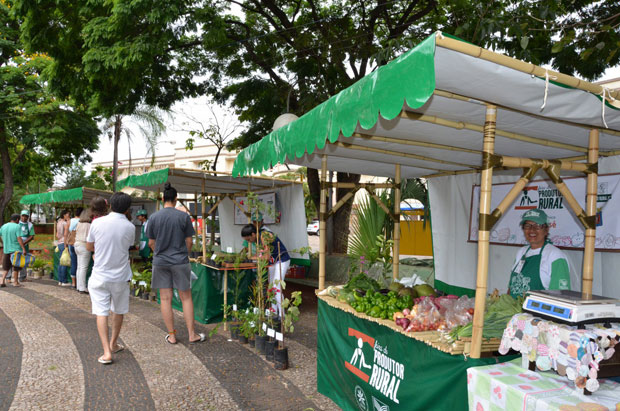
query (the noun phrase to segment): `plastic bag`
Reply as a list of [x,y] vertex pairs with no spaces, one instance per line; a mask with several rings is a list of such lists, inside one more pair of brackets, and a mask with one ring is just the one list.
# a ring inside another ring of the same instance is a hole
[[444,300],[442,303],[442,309],[446,322],[446,328],[451,329],[460,325],[465,325],[471,322],[473,318],[473,312],[475,300],[466,296],[461,296],[460,298],[451,300]]
[[192,287],[194,282],[198,279],[198,276],[192,270],[190,276],[190,288]]
[[71,265],[71,259],[68,247],[64,248],[64,249],[60,258],[60,265],[68,267],[72,266]]

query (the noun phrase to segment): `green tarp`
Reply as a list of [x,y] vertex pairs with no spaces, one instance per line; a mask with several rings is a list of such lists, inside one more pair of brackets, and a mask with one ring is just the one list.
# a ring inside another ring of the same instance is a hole
[[477,359],[465,358],[461,355],[451,355],[437,350],[423,343],[396,332],[389,328],[360,318],[333,307],[319,298],[318,307],[317,364],[318,391],[330,398],[344,410],[464,410],[468,410],[467,368],[511,360],[515,356],[496,357]]
[[128,177],[117,182],[117,190],[121,190],[123,188],[127,186],[132,187],[148,187],[157,185],[162,184],[168,181],[169,173],[169,168],[159,170],[155,171],[146,173],[141,175],[131,175]]
[[20,200],[20,204],[39,204],[62,203],[83,200],[83,190],[82,186],[77,188],[40,193],[25,195]]
[[[59,252],[53,252],[53,266],[52,279],[58,282],[58,271],[60,266],[59,264],[61,253]],[[95,261],[91,258],[87,272],[86,280],[86,284],[88,285],[88,281],[91,275],[94,262]],[[67,282],[71,282],[70,270],[70,266],[67,269],[67,279],[66,277]]]
[[[204,324],[220,322],[223,318],[223,313],[224,271],[217,270],[200,264],[192,263],[192,270],[199,278],[192,283],[192,297],[194,305],[194,317],[196,321]],[[238,296],[237,300],[239,309],[246,308],[248,300],[250,296],[250,286],[254,280],[256,275],[253,270],[240,270],[239,275]],[[232,306],[235,303],[236,271],[228,271],[228,290],[227,303]],[[182,311],[182,304],[179,298],[177,290],[174,290],[172,305],[176,310]]]
[[412,108],[420,108],[431,96],[435,88],[434,54],[435,50],[435,36],[430,36],[420,44],[387,65],[381,67],[310,111],[295,121],[274,131],[258,142],[246,148],[238,155],[233,168],[233,175],[248,175],[266,170],[278,163],[285,163],[286,158],[302,157],[305,153],[312,154],[316,148],[322,149],[328,141],[332,143],[336,141],[341,133],[346,137],[350,137],[358,124],[365,129],[371,129],[377,122],[380,114],[384,119],[391,120],[400,114],[405,103]]

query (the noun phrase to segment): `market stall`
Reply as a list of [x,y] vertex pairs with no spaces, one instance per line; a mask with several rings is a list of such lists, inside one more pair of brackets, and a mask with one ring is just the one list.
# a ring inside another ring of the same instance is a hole
[[[606,164],[598,158],[620,154],[620,113],[608,102],[619,94],[603,87],[485,50],[437,32],[408,52],[372,73],[291,123],[275,131],[239,154],[233,169],[234,175],[246,175],[268,169],[272,164],[289,163],[320,169],[322,186],[320,232],[324,233],[326,214],[325,197],[327,170],[390,177],[396,194],[402,178],[423,177],[429,180],[436,279],[438,288],[457,294],[476,293],[473,334],[467,354],[476,359],[499,347],[499,340],[485,347],[482,336],[489,277],[493,278],[497,267],[505,267],[514,261],[514,250],[499,252],[489,243],[499,234],[492,229],[505,217],[535,176],[544,174],[564,200],[563,206],[581,226],[583,267],[579,276],[582,291],[592,294],[594,278],[609,278],[611,273],[595,261],[602,257],[594,252],[597,245],[597,181],[599,169]],[[319,389],[347,410],[359,407],[355,399],[363,398],[385,404],[392,409],[410,409],[411,403],[403,406],[357,375],[355,383],[337,385],[330,375],[334,370],[355,375],[342,358],[318,369]],[[453,405],[462,401],[451,396],[457,391],[461,397],[466,389],[466,373],[457,373],[453,391],[438,393],[446,404]],[[327,341],[319,339],[318,358],[338,358],[333,336],[326,336]],[[584,176],[581,191],[572,192],[562,178]],[[357,347],[376,362],[382,355],[360,339]],[[497,182],[511,182],[504,198],[492,195],[492,185]],[[325,268],[324,241],[320,245],[320,289],[324,286]],[[480,185],[478,202],[472,208],[472,181]],[[398,259],[398,225],[395,226],[393,258]],[[329,315],[319,318],[319,328],[331,326]],[[415,406],[421,409],[446,408],[429,402]],[[612,173],[620,172],[613,157],[608,163]],[[505,292],[507,281],[492,281]],[[326,311],[329,300],[326,296],[319,304]],[[444,376],[454,371],[446,366],[441,372]],[[476,233],[475,240],[469,237],[470,230]],[[475,221],[470,224],[470,209]],[[615,254],[605,257],[615,261]]]
[[[26,206],[39,205],[49,205],[53,207],[53,238],[56,239],[56,221],[57,209],[62,209],[66,208],[73,209],[79,207],[85,208],[89,207],[90,201],[96,197],[102,197],[108,199],[113,195],[114,192],[86,187],[79,187],[77,188],[51,191],[25,195],[20,199],[20,203]],[[155,201],[147,198],[132,197],[131,213],[134,219],[132,221],[136,227],[137,233],[139,233],[138,227],[139,223],[136,217],[137,211],[144,208],[149,213],[154,212],[156,207]],[[53,258],[53,279],[58,280],[57,275],[60,256],[60,252],[55,252]],[[90,276],[91,266],[88,272],[88,276]]]
[[[158,199],[167,181],[179,192],[179,200],[189,210],[195,210],[192,214],[195,224],[196,237],[195,244],[201,244],[202,252],[201,259],[192,259],[192,269],[198,277],[197,286],[192,288],[196,320],[203,323],[216,322],[226,315],[222,310],[222,306],[231,303],[234,294],[233,285],[228,279],[230,270],[206,264],[216,249],[207,246],[207,224],[203,222],[206,216],[215,217],[216,211],[219,221],[221,250],[229,254],[240,252],[243,247],[243,240],[240,235],[241,227],[251,221],[245,203],[247,193],[255,193],[260,201],[268,205],[273,212],[264,216],[264,224],[280,238],[291,251],[307,247],[305,211],[302,185],[295,181],[265,177],[251,177],[235,178],[226,173],[172,168],[166,168],[141,175],[131,176],[117,182],[117,190],[129,187],[156,192]],[[308,254],[290,252],[293,264],[309,266],[310,262]],[[251,270],[241,270],[248,273],[241,287],[241,295],[247,296],[252,276]],[[174,296],[172,305],[181,310],[181,302]],[[207,209],[207,198],[212,199],[212,205]],[[198,227],[199,218],[203,218],[202,228]]]

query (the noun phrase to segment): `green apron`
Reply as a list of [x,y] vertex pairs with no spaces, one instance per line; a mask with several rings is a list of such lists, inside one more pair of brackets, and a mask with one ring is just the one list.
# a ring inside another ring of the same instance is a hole
[[524,295],[527,291],[534,290],[543,290],[544,288],[540,276],[540,264],[542,255],[546,242],[545,243],[537,255],[526,257],[531,247],[528,248],[519,261],[512,270],[509,285],[510,294],[514,297]]
[[141,228],[140,245],[139,255],[144,258],[149,258],[151,255],[151,250],[149,246],[148,245],[148,237],[146,236],[145,229],[145,225],[147,224],[142,224]]

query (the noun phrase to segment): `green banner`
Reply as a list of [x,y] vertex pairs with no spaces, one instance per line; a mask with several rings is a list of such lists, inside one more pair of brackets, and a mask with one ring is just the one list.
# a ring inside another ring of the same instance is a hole
[[515,356],[477,359],[466,358],[462,355],[449,355],[382,325],[362,319],[333,307],[319,298],[318,308],[317,363],[318,391],[330,398],[344,410],[368,411],[413,410],[468,410],[467,375],[466,370],[470,367],[497,363],[510,360]]
[[[205,266],[201,264],[191,263],[192,270],[199,278],[192,283],[192,297],[194,305],[194,316],[196,321],[204,324],[220,322],[223,318],[223,303],[224,277],[225,271],[218,270]],[[234,271],[228,271],[228,290],[227,301],[229,305],[235,304],[235,290],[237,287],[237,278],[239,279],[238,286],[238,296],[237,301],[238,309],[246,308],[248,305],[248,300],[250,296],[250,286],[256,277],[256,273],[250,269],[240,270],[238,274]],[[182,304],[179,298],[176,288],[173,292],[172,305],[174,309],[182,311]]]

